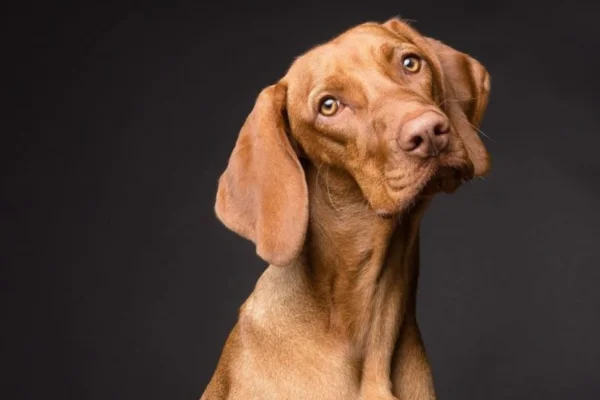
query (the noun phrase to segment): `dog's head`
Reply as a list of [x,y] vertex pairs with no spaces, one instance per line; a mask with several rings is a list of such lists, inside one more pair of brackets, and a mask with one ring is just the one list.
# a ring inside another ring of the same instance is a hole
[[425,37],[397,18],[383,24],[366,23],[349,30],[331,41],[315,48],[298,58],[279,82],[263,90],[242,129],[226,170],[220,178],[216,206],[217,215],[226,226],[256,243],[258,255],[272,264],[283,265],[293,260],[303,245],[308,218],[308,193],[303,169],[298,157],[304,157],[316,166],[325,165],[343,170],[355,181],[374,213],[385,215],[400,213],[419,197],[432,195],[440,190],[451,192],[463,181],[485,174],[489,168],[488,154],[478,135],[478,128],[487,104],[490,87],[489,74],[478,61],[435,40]]

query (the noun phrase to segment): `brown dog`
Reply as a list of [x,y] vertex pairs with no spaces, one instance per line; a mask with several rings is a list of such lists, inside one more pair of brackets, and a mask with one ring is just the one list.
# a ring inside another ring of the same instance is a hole
[[476,131],[487,105],[490,84],[489,75],[478,61],[433,39],[427,38],[396,18],[383,24],[364,23],[299,57],[279,82],[263,90],[242,129],[226,169],[220,179],[215,209],[218,217],[227,227],[255,243],[258,255],[271,264],[260,278],[253,293],[240,309],[239,319],[228,338],[216,370],[201,400],[301,399],[410,400],[435,398],[432,377],[414,312],[419,261],[418,250],[420,219],[432,196],[439,191],[452,192],[461,182],[486,173],[489,167],[488,155]]

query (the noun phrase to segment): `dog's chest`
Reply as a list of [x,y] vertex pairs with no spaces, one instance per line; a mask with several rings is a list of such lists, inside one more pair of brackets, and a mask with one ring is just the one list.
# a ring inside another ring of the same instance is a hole
[[302,281],[291,268],[270,267],[259,280],[254,291],[242,307],[238,324],[241,345],[243,349],[240,353],[234,368],[241,372],[241,381],[246,389],[256,393],[263,400],[266,392],[273,400],[304,398],[307,392],[315,399],[357,399],[357,380],[351,349],[345,346],[326,329],[327,315],[312,301],[307,288],[302,286]]

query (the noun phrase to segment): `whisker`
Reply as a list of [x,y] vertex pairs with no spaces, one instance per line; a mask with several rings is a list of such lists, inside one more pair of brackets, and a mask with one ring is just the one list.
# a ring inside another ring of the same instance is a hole
[[[325,236],[331,243],[332,247],[337,250],[337,246],[336,242],[333,238],[333,236],[325,225],[326,224],[322,223],[320,219],[316,219],[312,222],[317,224]],[[319,180],[320,172],[323,165],[323,162],[321,162],[317,170],[317,176],[316,178],[317,182],[317,186],[316,190],[322,190],[320,189]],[[327,181],[325,181],[325,182],[327,186]]]
[[491,137],[486,134],[481,130],[469,122],[470,125],[478,132],[483,136],[487,138],[489,140],[494,143],[496,143],[496,141],[491,138]]
[[341,211],[336,207],[331,195],[329,188],[328,180],[329,176],[329,169],[330,167],[328,163],[326,172],[327,174],[327,178],[325,179],[325,183],[329,200],[331,204],[335,211],[339,214],[341,214]]
[[445,102],[460,102],[464,101],[475,100],[479,99],[479,96],[475,97],[459,98],[453,98],[447,97],[441,101],[441,102],[437,105],[441,107]]
[[[445,102],[458,102],[478,99],[480,97],[473,97],[461,99],[456,98],[454,99],[448,97],[444,99],[437,106],[442,107]],[[483,136],[485,137],[492,142],[497,143],[492,138],[480,129],[475,126],[468,121],[467,121],[475,130]]]
[[320,172],[323,165],[323,162],[321,162],[318,167],[317,170],[317,177],[316,175],[317,186],[316,190],[322,190],[320,189],[319,180]]
[[365,210],[369,211],[368,210],[370,209],[370,205],[366,198],[363,198],[363,203]]

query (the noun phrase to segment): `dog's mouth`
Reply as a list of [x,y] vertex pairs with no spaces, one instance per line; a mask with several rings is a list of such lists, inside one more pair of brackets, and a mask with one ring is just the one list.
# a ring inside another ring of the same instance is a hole
[[441,192],[448,193],[452,193],[460,186],[464,183],[470,181],[473,177],[473,169],[472,165],[468,165],[448,166],[441,164],[436,169],[436,171],[424,185],[418,196],[421,197],[430,197]]
[[376,208],[377,214],[383,217],[390,217],[395,214],[404,213],[408,212],[418,204],[425,200],[430,199],[440,192],[451,193],[464,183],[472,179],[473,175],[473,167],[472,163],[462,160],[443,157],[445,158],[432,158],[428,160],[419,167],[421,171],[415,179],[413,178],[411,183],[398,184],[392,176],[387,184],[388,191],[394,200],[395,205],[390,208]]

